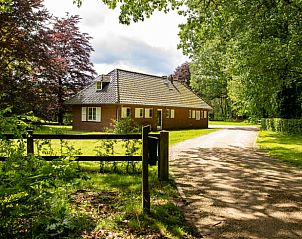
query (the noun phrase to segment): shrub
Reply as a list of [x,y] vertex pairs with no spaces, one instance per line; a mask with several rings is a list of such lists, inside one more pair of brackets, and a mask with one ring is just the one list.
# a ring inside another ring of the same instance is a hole
[[302,132],[302,119],[292,119],[274,118],[263,118],[261,121],[261,129],[264,130],[279,132],[293,134],[301,134]]
[[[77,165],[69,161],[68,157],[49,162],[37,157],[31,156],[25,157],[26,153],[26,148],[25,141],[21,137],[28,125],[17,117],[3,117],[7,111],[0,111],[0,154],[6,156],[6,160],[0,163],[0,238],[70,238],[69,236],[73,234],[79,235],[81,230],[85,230],[88,228],[79,227],[79,219],[84,216],[71,213],[68,195],[69,190],[79,183],[83,176],[77,169]],[[4,132],[9,132],[16,135],[21,139],[15,140],[6,140],[2,134]]]

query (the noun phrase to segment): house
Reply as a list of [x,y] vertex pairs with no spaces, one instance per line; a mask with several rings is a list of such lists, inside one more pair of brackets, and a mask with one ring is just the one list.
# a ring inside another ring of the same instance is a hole
[[208,128],[208,111],[212,109],[210,106],[179,81],[163,77],[145,74],[118,69],[116,69],[105,75],[98,76],[93,83],[68,100],[66,104],[72,106],[73,122],[73,130],[101,131],[105,128],[110,128],[114,127],[113,120],[118,120],[124,118],[130,117],[137,123],[143,125],[151,125],[152,130],[171,129],[200,128]]

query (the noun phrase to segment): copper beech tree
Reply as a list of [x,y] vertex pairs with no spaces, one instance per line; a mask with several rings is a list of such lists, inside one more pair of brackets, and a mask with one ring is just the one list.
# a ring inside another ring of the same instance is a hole
[[78,16],[67,16],[61,19],[52,17],[43,5],[43,1],[39,0],[12,0],[2,2],[0,8],[0,95],[1,99],[0,104],[0,108],[10,108],[12,113],[21,114],[32,112],[36,115],[45,118],[50,119],[56,116],[61,124],[63,120],[64,109],[64,100],[68,97],[81,89],[92,80],[95,74],[92,64],[90,60],[90,55],[93,50],[89,42],[91,38],[86,34],[80,32],[78,25],[80,20]]

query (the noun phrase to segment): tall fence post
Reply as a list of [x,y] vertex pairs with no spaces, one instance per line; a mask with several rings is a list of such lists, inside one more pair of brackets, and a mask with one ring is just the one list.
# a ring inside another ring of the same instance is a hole
[[142,201],[143,213],[150,213],[150,195],[148,177],[148,173],[149,175],[148,168],[148,134],[150,131],[150,126],[144,126],[142,130]]
[[28,131],[27,140],[27,155],[28,157],[31,153],[33,156],[34,152],[34,147],[33,134],[33,130],[28,130],[27,133]]
[[166,131],[161,131],[160,133],[159,152],[159,166],[158,175],[160,180],[164,181],[168,181],[169,177],[169,133]]

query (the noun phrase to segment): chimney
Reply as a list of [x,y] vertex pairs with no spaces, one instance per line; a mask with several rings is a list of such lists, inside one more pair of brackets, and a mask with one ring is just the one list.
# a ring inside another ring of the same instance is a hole
[[174,79],[173,76],[174,75],[170,75],[168,78],[171,83],[173,84]]

